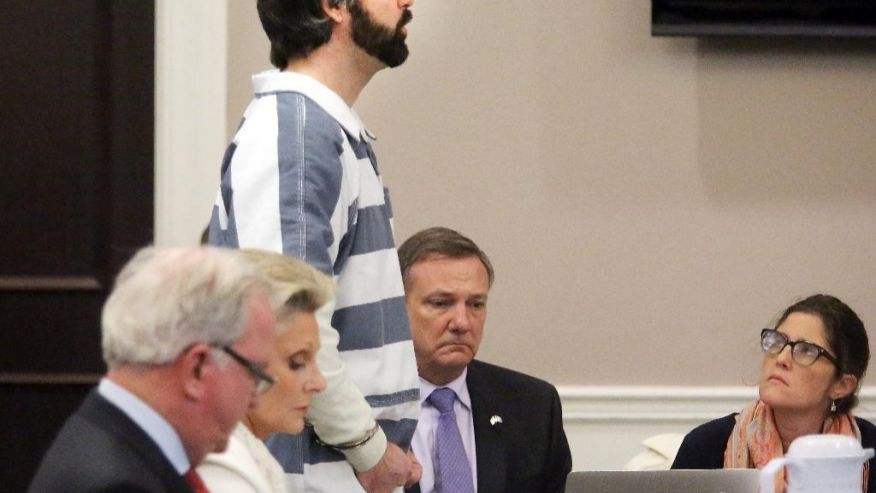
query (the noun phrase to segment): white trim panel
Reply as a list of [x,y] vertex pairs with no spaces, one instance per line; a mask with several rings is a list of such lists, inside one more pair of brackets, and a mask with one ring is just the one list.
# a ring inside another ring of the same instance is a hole
[[197,244],[202,228],[207,224],[218,186],[220,165],[226,143],[227,41],[227,2],[213,0],[156,0],[155,91],[155,245],[165,246]]
[[[557,386],[563,406],[565,430],[572,449],[574,470],[595,469],[620,469],[635,455],[645,450],[641,443],[645,438],[662,433],[685,433],[697,425],[741,409],[758,395],[756,387],[680,387],[619,386]],[[859,392],[861,403],[856,411],[857,416],[876,421],[876,388],[866,387]]]

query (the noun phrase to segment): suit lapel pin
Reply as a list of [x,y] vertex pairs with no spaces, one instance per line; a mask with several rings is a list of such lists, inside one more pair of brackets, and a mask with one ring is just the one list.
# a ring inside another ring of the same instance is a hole
[[502,417],[498,415],[495,415],[491,416],[490,421],[491,426],[496,426],[494,425],[499,424],[503,423]]

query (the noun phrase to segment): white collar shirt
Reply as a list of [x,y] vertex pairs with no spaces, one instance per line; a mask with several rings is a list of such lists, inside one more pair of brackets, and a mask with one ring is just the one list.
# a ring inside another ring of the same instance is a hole
[[97,390],[100,395],[123,412],[153,440],[178,472],[183,476],[190,468],[190,464],[180,437],[173,427],[157,412],[141,399],[126,389],[104,377],[100,382]]
[[440,387],[420,378],[420,397],[421,411],[415,434],[412,440],[412,448],[423,469],[422,476],[419,483],[421,493],[434,493],[435,477],[435,471],[434,464],[438,461],[435,449],[435,440],[440,412],[426,400],[435,389],[443,387],[449,388],[455,392],[457,397],[454,403],[454,412],[456,416],[456,421],[471,470],[475,491],[477,491],[476,447],[471,402],[466,382],[467,367],[459,377],[446,385]]
[[307,75],[289,71],[280,71],[273,69],[256,74],[252,76],[252,81],[254,92],[257,97],[263,95],[281,92],[297,92],[313,100],[338,122],[354,139],[359,140],[375,141],[376,137],[365,126],[358,114],[336,93],[319,81]]

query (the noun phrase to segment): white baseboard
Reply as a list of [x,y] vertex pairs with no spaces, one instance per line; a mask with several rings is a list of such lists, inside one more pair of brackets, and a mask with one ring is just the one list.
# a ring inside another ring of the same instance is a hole
[[[655,387],[633,386],[557,386],[563,407],[565,429],[572,451],[574,470],[592,470],[620,469],[634,456],[644,450],[640,443],[647,437],[663,433],[685,433],[699,424],[740,410],[757,396],[757,387]],[[859,394],[861,403],[854,414],[870,420],[876,419],[876,387],[864,387]]]

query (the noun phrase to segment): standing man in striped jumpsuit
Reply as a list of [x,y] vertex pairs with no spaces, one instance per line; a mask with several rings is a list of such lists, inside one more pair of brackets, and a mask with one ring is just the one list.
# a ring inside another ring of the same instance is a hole
[[277,69],[253,76],[255,96],[222,162],[220,190],[210,220],[209,243],[234,248],[262,248],[301,258],[335,278],[336,298],[318,313],[322,346],[317,361],[327,381],[327,389],[315,398],[307,417],[310,424],[300,436],[278,435],[269,440],[269,447],[287,471],[287,482],[292,491],[323,492],[388,492],[419,480],[420,466],[408,451],[419,411],[418,380],[392,226],[392,211],[371,144],[374,138],[351,107],[376,71],[402,64],[409,52],[405,43],[413,0],[257,0],[260,22],[271,42],[271,62]]

